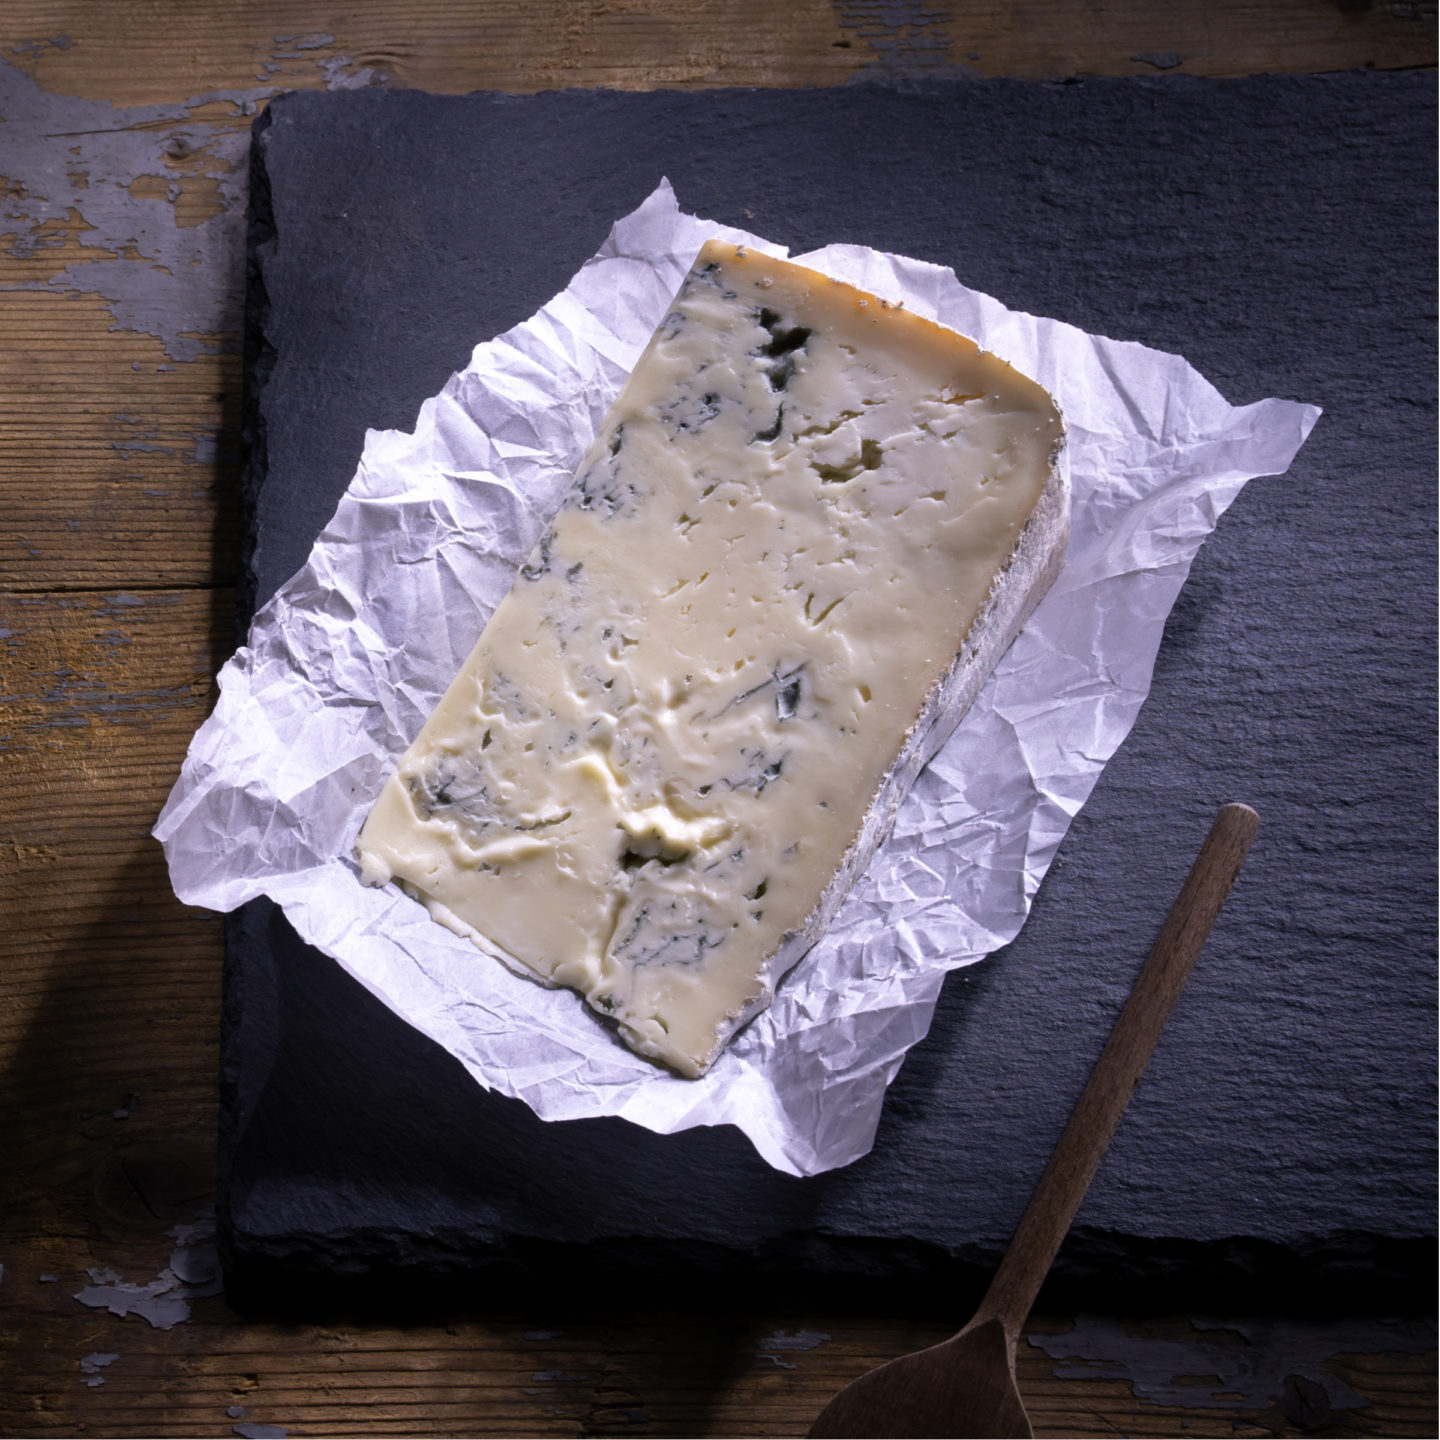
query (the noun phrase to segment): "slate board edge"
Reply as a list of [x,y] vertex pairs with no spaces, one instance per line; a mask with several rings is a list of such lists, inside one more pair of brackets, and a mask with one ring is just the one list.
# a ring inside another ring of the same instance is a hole
[[[217,1242],[229,1303],[244,1314],[307,1317],[326,1313],[393,1314],[525,1309],[538,1293],[564,1297],[563,1306],[583,1311],[612,1306],[614,1297],[651,1281],[668,1289],[681,1277],[708,1288],[715,1309],[866,1307],[881,1312],[950,1316],[979,1301],[1003,1254],[1003,1246],[984,1243],[947,1247],[914,1240],[838,1236],[819,1229],[790,1232],[774,1242],[741,1250],[696,1239],[613,1239],[573,1243],[505,1235],[480,1244],[473,1228],[353,1225],[275,1230],[249,1226],[232,1202],[231,1163],[269,1068],[255,1057],[273,1038],[278,1006],[256,955],[270,951],[262,935],[268,924],[289,925],[274,903],[261,898],[226,916],[227,958],[223,977]],[[1170,1312],[1180,1309],[1341,1315],[1377,1307],[1407,1313],[1426,1309],[1439,1256],[1435,1237],[1348,1232],[1287,1244],[1244,1234],[1205,1242],[1181,1237],[1125,1235],[1079,1223],[1071,1227],[1036,1308]],[[432,1045],[397,1017],[389,1017],[414,1045]],[[244,968],[229,959],[231,947],[243,944],[251,960]],[[353,979],[338,972],[364,1003],[370,1000]]]
[[257,508],[267,471],[268,452],[263,395],[274,364],[274,348],[269,338],[270,301],[265,289],[262,252],[276,235],[269,178],[264,159],[263,137],[273,121],[269,106],[252,123],[249,157],[249,212],[246,235],[241,428],[242,459],[240,468],[235,626],[237,644],[244,644],[256,609],[257,581],[253,563],[257,539]]
[[[1238,1235],[1221,1242],[1145,1241],[1142,1255],[1127,1238],[1081,1227],[1074,1231],[1057,1267],[1057,1283],[1094,1274],[1146,1286],[1139,1273],[1173,1296],[1176,1284],[1208,1291],[1213,1280],[1228,1297],[1250,1280],[1260,1302],[1284,1272],[1303,1259],[1306,1276],[1323,1275],[1347,1293],[1372,1291],[1391,1299],[1413,1287],[1415,1275],[1434,1273],[1435,1241],[1430,1237],[1401,1238],[1364,1234],[1318,1238],[1309,1254],[1302,1246],[1278,1256],[1272,1243]],[[251,1232],[236,1224],[227,1204],[228,1163],[244,1121],[236,1102],[241,1060],[236,1043],[244,1002],[235,968],[227,959],[222,1049],[221,1190],[221,1246],[235,1292],[263,1305],[270,1280],[303,1271],[334,1277],[338,1246],[367,1277],[410,1277],[423,1272],[437,1281],[458,1272],[499,1274],[524,1252],[478,1254],[467,1244],[461,1254],[440,1235],[421,1237],[376,1231],[275,1236]],[[275,357],[267,328],[269,308],[264,286],[263,250],[276,236],[262,141],[272,119],[268,110],[256,122],[252,142],[251,218],[247,249],[247,268],[241,546],[237,625],[243,639],[255,607],[254,547],[257,506],[267,471],[264,389]],[[836,1267],[888,1279],[947,1276],[942,1288],[966,1274],[981,1275],[999,1255],[986,1249],[949,1254],[906,1243],[895,1244],[875,1264],[855,1256],[853,1245],[837,1245],[819,1235],[817,1254],[823,1252],[822,1269]],[[595,1269],[603,1258],[582,1246],[554,1258],[559,1265]],[[886,86],[911,92],[976,83],[960,81]],[[524,1254],[523,1267],[530,1273],[545,1257]],[[772,1257],[749,1257],[763,1272]],[[1142,84],[1163,85],[1167,80],[1147,77]]]

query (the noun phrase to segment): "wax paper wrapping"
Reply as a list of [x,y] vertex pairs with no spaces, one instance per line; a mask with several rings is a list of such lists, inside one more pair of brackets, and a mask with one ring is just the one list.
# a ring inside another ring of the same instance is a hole
[[740,1127],[771,1166],[805,1176],[851,1162],[870,1149],[886,1087],[929,1024],[943,976],[1013,940],[1063,835],[1144,702],[1164,622],[1198,548],[1248,478],[1284,472],[1320,412],[1279,399],[1233,408],[1181,358],[1007,309],[934,265],[843,244],[794,258],[964,332],[1049,389],[1066,417],[1073,531],[1064,570],[960,726],[906,799],[893,832],[823,938],[702,1080],[679,1079],[627,1051],[574,994],[522,979],[437,923],[399,888],[362,886],[351,850],[371,802],[456,672],[548,521],[590,440],[704,240],[717,235],[783,256],[763,239],[682,213],[664,182],[535,317],[476,349],[468,366],[422,407],[413,434],[369,431],[354,479],[306,564],[255,617],[247,645],[222,669],[218,707],[197,734],[157,827],[180,899],[223,911],[268,894],[305,940],[328,954],[404,1019],[455,1055],[480,1084],[522,1099],[547,1121],[617,1114],[660,1133],[725,1122]]

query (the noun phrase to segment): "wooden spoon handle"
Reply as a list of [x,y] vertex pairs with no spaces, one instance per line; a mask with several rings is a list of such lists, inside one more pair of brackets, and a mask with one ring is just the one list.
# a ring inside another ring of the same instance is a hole
[[998,1319],[1013,1345],[1049,1269],[1258,829],[1259,815],[1246,805],[1230,804],[1221,809],[1123,1009],[971,1325]]

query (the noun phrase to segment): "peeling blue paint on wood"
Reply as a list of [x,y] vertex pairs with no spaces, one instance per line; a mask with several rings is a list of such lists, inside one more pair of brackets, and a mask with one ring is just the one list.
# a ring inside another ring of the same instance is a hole
[[1029,1334],[1028,1343],[1058,1362],[1052,1372],[1058,1380],[1102,1376],[1130,1381],[1137,1397],[1161,1405],[1225,1409],[1246,1408],[1264,1409],[1283,1400],[1287,1379],[1298,1374],[1322,1389],[1331,1410],[1363,1408],[1371,1403],[1328,1366],[1341,1353],[1387,1353],[1401,1357],[1426,1354],[1436,1346],[1435,1324],[1419,1321],[1302,1320],[1258,1317],[1220,1321],[1176,1319],[1130,1324],[1117,1319],[1081,1313],[1070,1331],[1060,1334]]
[[[0,245],[16,258],[29,259],[53,249],[67,257],[50,276],[14,287],[63,294],[97,294],[110,309],[116,327],[159,338],[172,362],[184,362],[219,351],[238,351],[241,332],[249,122],[263,102],[282,92],[277,85],[213,91],[170,104],[118,108],[105,101],[50,94],[22,70],[0,57],[0,116],[5,140],[0,166]],[[307,54],[334,45],[334,36],[318,35],[277,39],[276,66],[303,56],[313,62],[328,89],[352,89],[384,83],[388,76],[370,66],[357,69],[351,56]],[[206,160],[198,175],[216,183],[219,212],[195,225],[178,225],[174,201],[193,174],[178,175],[167,161],[198,156]],[[35,55],[48,46],[67,48],[70,41],[59,38],[11,47],[11,53]],[[164,195],[131,193],[137,181],[147,178],[170,181]],[[230,107],[229,119],[196,118],[192,112],[219,104]]]

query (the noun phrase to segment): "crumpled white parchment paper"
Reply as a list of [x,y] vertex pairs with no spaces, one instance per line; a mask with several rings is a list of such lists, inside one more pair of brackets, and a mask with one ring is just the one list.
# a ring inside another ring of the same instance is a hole
[[841,244],[794,258],[964,332],[1048,388],[1067,419],[1073,531],[1065,569],[969,714],[902,807],[896,828],[822,940],[701,1081],[680,1080],[625,1050],[572,993],[523,980],[434,922],[397,888],[364,888],[350,854],[372,799],[462,662],[548,520],[600,421],[705,239],[716,234],[779,255],[780,246],[682,213],[665,181],[534,318],[475,350],[469,365],[421,408],[414,434],[370,432],[354,479],[306,564],[255,617],[248,643],[221,671],[219,705],[198,733],[156,828],[182,901],[226,911],[264,893],[280,905],[302,938],[327,953],[408,1022],[456,1055],[480,1084],[523,1099],[547,1121],[616,1114],[661,1133],[722,1122],[740,1127],[771,1166],[806,1176],[851,1162],[870,1149],[886,1088],[909,1047],[925,1035],[944,974],[1011,941],[1068,825],[1133,722],[1146,693],[1164,622],[1198,548],[1248,478],[1285,471],[1320,411],[1277,399],[1233,408],[1181,358],[1007,309],[934,265]]

